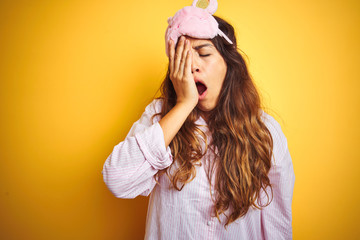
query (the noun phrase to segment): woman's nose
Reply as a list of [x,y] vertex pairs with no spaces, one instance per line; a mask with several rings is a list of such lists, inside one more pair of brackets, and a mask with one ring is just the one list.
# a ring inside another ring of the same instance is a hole
[[196,56],[193,56],[196,54],[193,54],[192,65],[191,67],[192,73],[198,72],[200,71],[197,59],[196,60]]
[[192,68],[192,73],[199,72],[199,68],[198,68],[194,67],[196,68]]

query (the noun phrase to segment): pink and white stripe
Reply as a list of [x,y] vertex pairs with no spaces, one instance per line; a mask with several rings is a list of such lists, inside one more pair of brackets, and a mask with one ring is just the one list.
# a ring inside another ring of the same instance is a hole
[[[212,160],[214,156],[212,152],[208,151],[202,160],[202,166],[196,166],[196,177],[180,191],[169,189],[170,182],[165,173],[158,180],[160,184],[157,184],[153,176],[160,170],[169,166],[173,161],[170,148],[165,148],[163,133],[158,121],[159,117],[152,119],[153,113],[161,111],[161,100],[154,100],[147,108],[139,120],[134,123],[125,140],[114,147],[113,151],[104,163],[102,173],[106,184],[112,193],[119,198],[134,198],[139,195],[150,196],[147,219],[145,239],[223,239],[292,239],[292,218],[291,205],[295,178],[293,166],[286,139],[279,124],[269,115],[263,112],[263,120],[270,131],[274,140],[273,159],[273,165],[269,173],[269,177],[273,187],[274,198],[270,205],[261,210],[251,208],[245,216],[228,225],[227,229],[224,228],[225,216],[220,215],[221,223],[212,214],[213,203],[212,196],[217,193],[210,190],[210,182],[207,176],[206,168]],[[201,117],[197,123],[203,125],[207,125]],[[212,190],[214,189],[214,176],[211,180]],[[264,193],[261,199],[266,199]],[[206,126],[203,130],[206,132]]]

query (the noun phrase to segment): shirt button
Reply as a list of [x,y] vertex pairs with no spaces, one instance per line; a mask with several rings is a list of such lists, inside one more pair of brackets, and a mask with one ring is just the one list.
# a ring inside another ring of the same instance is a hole
[[211,221],[208,221],[207,224],[209,227],[211,225]]
[[214,193],[214,190],[211,190],[211,194],[214,195],[215,191]]

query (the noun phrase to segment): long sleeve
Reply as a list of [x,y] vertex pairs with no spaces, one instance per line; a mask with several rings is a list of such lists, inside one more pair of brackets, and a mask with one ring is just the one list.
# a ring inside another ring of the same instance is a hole
[[[280,240],[283,239],[292,239],[292,209],[291,211],[292,200],[295,178],[292,160],[289,151],[286,138],[283,133],[279,124],[270,116],[268,116],[268,121],[267,126],[271,133],[274,141],[273,156],[273,164],[268,174],[273,190],[273,196],[268,187],[267,193],[273,197],[272,201],[268,206],[261,210],[261,222],[263,234],[265,240],[272,239]],[[267,199],[265,194],[261,197],[266,203]]]
[[167,167],[172,163],[172,155],[169,147],[165,149],[165,144],[162,129],[158,122],[159,117],[152,118],[153,114],[159,111],[161,107],[160,100],[155,100],[147,106],[140,119],[134,123],[125,140],[116,145],[111,153],[104,163],[102,172],[104,181],[111,192],[118,198],[134,198],[139,195],[149,195],[156,183],[154,176],[158,171]]

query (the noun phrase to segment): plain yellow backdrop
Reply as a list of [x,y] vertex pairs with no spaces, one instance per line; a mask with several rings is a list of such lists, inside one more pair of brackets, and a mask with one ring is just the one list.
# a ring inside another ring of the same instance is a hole
[[[98,0],[86,1],[33,0],[29,1],[0,1],[0,102],[1,106],[0,193],[0,239],[143,239],[148,198],[141,197],[131,200],[117,199],[107,190],[101,175],[102,165],[114,146],[122,141],[131,126],[154,96],[165,74],[167,62],[164,47],[164,33],[168,17],[184,6],[191,4],[191,0],[123,1]],[[249,69],[258,87],[268,111],[279,121],[288,140],[296,177],[293,201],[293,239],[359,239],[359,179],[359,143],[360,129],[358,125],[360,105],[359,92],[360,36],[360,2],[355,0],[252,1],[248,0],[219,0],[218,14],[236,27],[239,47],[248,55]]]

